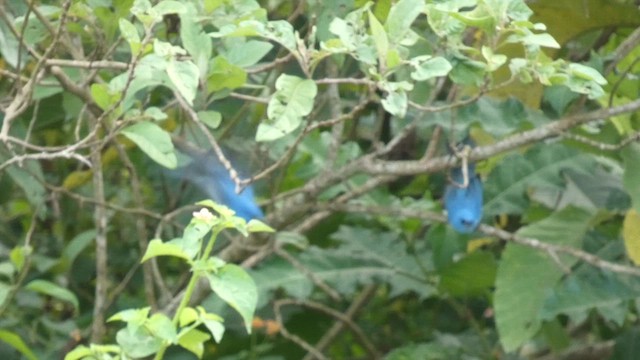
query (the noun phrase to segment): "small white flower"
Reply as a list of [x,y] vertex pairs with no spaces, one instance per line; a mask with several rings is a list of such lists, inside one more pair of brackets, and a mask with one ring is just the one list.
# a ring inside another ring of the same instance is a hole
[[199,212],[193,212],[193,217],[200,220],[208,221],[212,220],[216,216],[210,212],[208,208],[203,208],[198,211]]

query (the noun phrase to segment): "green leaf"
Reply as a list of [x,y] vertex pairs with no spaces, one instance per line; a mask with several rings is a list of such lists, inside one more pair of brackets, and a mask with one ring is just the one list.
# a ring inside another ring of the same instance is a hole
[[162,0],[155,5],[151,10],[162,16],[169,14],[180,13],[186,11],[185,7],[183,3],[179,1],[169,0]]
[[13,287],[10,285],[2,281],[0,281],[0,305],[4,304],[8,297]]
[[25,289],[46,295],[50,296],[57,299],[71,303],[76,311],[80,310],[79,309],[79,303],[77,297],[70,291],[54,283],[49,281],[36,279],[28,283],[25,287]]
[[0,340],[7,344],[22,354],[26,359],[33,360],[37,360],[38,358],[31,350],[29,346],[24,342],[20,336],[13,332],[6,330],[0,329]]
[[129,327],[125,327],[117,332],[116,337],[117,343],[121,346],[123,351],[129,356],[133,358],[140,358],[148,356],[158,352],[163,344],[163,340],[150,334],[144,327],[140,327],[133,329]]
[[[33,209],[39,209],[41,205],[45,200],[44,176],[40,162],[33,160],[24,160],[19,164],[11,164],[3,170],[10,175],[11,180],[22,189]],[[0,159],[3,162],[10,158],[5,149],[0,149]],[[34,211],[35,210],[31,210],[30,214]]]
[[207,74],[208,72],[209,61],[212,55],[213,47],[211,38],[204,33],[202,26],[198,21],[198,16],[197,11],[193,5],[189,3],[185,3],[186,11],[180,14],[180,36],[183,46],[192,57],[192,60],[199,70],[199,74]]
[[145,116],[157,121],[162,120],[164,120],[168,118],[167,114],[157,107],[149,107],[144,110],[144,114]]
[[[217,222],[215,218],[201,218],[194,216],[190,222],[185,229],[183,234],[183,238],[189,243],[198,242],[211,230],[215,222]],[[197,204],[201,206],[201,202]]]
[[[412,291],[425,298],[437,291],[426,280],[422,280],[420,276],[423,270],[416,260],[417,257],[429,272],[433,267],[427,259],[432,258],[430,253],[409,254],[401,242],[398,235],[393,233],[376,231],[366,228],[342,226],[331,238],[339,243],[339,247],[332,249],[320,249],[312,246],[297,256],[297,260],[313,273],[315,277],[325,282],[344,295],[352,295],[360,285],[375,284],[382,282],[389,284],[391,289],[390,297]],[[296,270],[292,265],[281,259],[275,259],[266,263],[261,267],[250,272],[259,287],[261,301],[265,301],[269,298],[268,293],[280,289],[285,290],[288,295],[297,298],[304,299],[310,296],[314,286],[306,274]]]
[[198,320],[199,319],[199,315],[197,311],[193,308],[189,307],[185,307],[181,312],[179,316],[179,326],[183,327],[188,325]]
[[[132,55],[135,56],[140,51],[141,41],[137,28],[130,22],[124,18],[119,18],[119,27],[123,38],[129,43]],[[92,87],[93,89],[93,85],[98,85],[93,83]]]
[[622,187],[621,174],[614,172],[609,172],[600,166],[592,167],[588,173],[567,170],[562,172],[566,185],[565,189],[536,189],[529,193],[532,199],[550,208],[562,208],[568,205],[571,205],[585,209],[595,211],[599,209],[605,210],[611,210],[617,212],[624,212],[629,208],[630,200],[628,196],[624,191]]
[[624,220],[622,234],[626,250],[629,257],[636,266],[640,265],[640,214],[636,210],[632,208],[627,213]]
[[176,329],[171,320],[165,314],[161,313],[155,313],[150,317],[146,323],[146,327],[154,336],[174,344],[177,339],[177,333]]
[[[17,68],[22,67],[27,59],[25,56],[20,56],[21,47],[18,41],[4,21],[0,25],[0,54],[2,54],[2,58],[13,68]],[[19,65],[18,63],[19,58],[21,63]]]
[[491,31],[495,25],[496,19],[492,16],[484,12],[484,9],[478,7],[473,11],[461,13],[455,12],[451,12],[450,16],[460,21],[464,24],[470,27],[477,27],[486,31]]
[[173,45],[169,42],[163,41],[154,38],[153,47],[154,54],[160,57],[171,60],[175,61],[175,57],[186,55],[186,51],[182,47]]
[[117,313],[112,316],[107,320],[108,322],[115,321],[122,321],[127,323],[127,326],[134,330],[144,325],[147,320],[150,311],[150,307],[144,307],[146,308],[135,309],[131,309],[123,310]]
[[527,207],[529,202],[525,195],[531,187],[544,188],[563,189],[564,182],[560,172],[569,168],[581,173],[593,167],[593,160],[589,155],[576,151],[560,144],[539,145],[523,155],[519,154],[512,154],[503,159],[492,171],[485,183],[485,195],[484,212],[487,216],[503,214],[521,214]]
[[386,67],[386,60],[387,54],[389,50],[389,45],[387,35],[383,26],[382,25],[370,10],[368,13],[369,24],[371,32],[376,48],[378,56],[378,60],[380,64],[384,67]]
[[576,63],[569,63],[568,70],[569,74],[580,77],[586,80],[590,80],[595,82],[600,85],[606,85],[607,81],[597,70],[591,67]]
[[65,355],[64,360],[82,360],[86,358],[91,355],[95,355],[92,349],[86,346],[82,345],[80,345],[72,350],[66,354]]
[[91,93],[92,97],[95,102],[101,109],[106,110],[115,102],[113,97],[109,94],[109,88],[107,84],[95,83],[91,85]]
[[127,127],[122,130],[122,134],[132,141],[153,160],[162,165],[170,169],[175,169],[177,165],[177,158],[175,152],[174,147],[169,134],[156,124],[147,121],[143,121]]
[[149,259],[159,256],[172,256],[180,258],[187,260],[191,260],[192,256],[185,252],[182,247],[174,243],[168,242],[166,243],[159,239],[152,239],[149,243],[144,255],[140,262],[143,263]]
[[481,50],[483,56],[487,62],[488,66],[487,67],[487,71],[494,71],[504,64],[505,64],[508,59],[506,55],[499,54],[495,54],[491,48],[487,46],[483,46]]
[[122,102],[120,111],[125,111],[132,107],[136,101],[139,101],[136,96],[141,90],[161,85],[174,90],[174,88],[168,76],[166,70],[168,63],[167,59],[152,53],[145,56],[141,59],[135,70],[135,77],[129,82],[128,77],[128,73],[124,73],[113,78],[109,84],[109,93],[119,98],[125,89],[127,90]]
[[[533,337],[538,331],[542,322],[540,312],[550,291],[562,277],[564,272],[546,252],[510,242],[504,251],[498,269],[494,299],[497,329],[500,335],[500,340],[506,352],[514,351],[525,342]],[[568,207],[543,220],[523,228],[516,233],[520,236],[534,238],[546,243],[580,248],[583,237],[590,226],[591,214],[580,209]],[[555,254],[565,267],[570,268],[577,260],[564,254]]]
[[246,72],[240,67],[230,63],[227,59],[221,56],[217,56],[212,62],[210,66],[211,70],[207,82],[207,87],[209,92],[215,92],[226,88],[229,89],[234,89],[242,86],[246,83],[247,76]]
[[193,99],[194,101],[198,89],[199,75],[199,69],[192,61],[179,61],[171,59],[169,62],[166,70],[170,80],[178,91],[190,105],[193,105]]
[[436,342],[412,344],[402,346],[391,351],[385,356],[384,360],[414,360],[418,359],[423,360],[464,359],[466,354],[463,353],[458,339],[450,338],[441,342],[443,343]]
[[624,164],[623,186],[632,199],[632,205],[636,211],[640,212],[640,166],[638,166],[638,159],[640,159],[640,144],[632,143],[623,148],[622,152],[621,152]]
[[250,40],[246,42],[231,43],[229,51],[226,56],[230,63],[237,66],[245,68],[256,64],[273,49],[273,45],[269,42],[254,40]]
[[280,44],[289,50],[290,52],[297,53],[297,42],[296,38],[295,31],[292,24],[287,21],[283,20],[277,20],[275,21],[269,21],[264,29],[260,29],[260,35],[266,38],[274,41]]
[[178,344],[187,350],[195,354],[198,358],[202,358],[204,351],[204,343],[210,339],[210,335],[206,333],[196,329],[191,329],[183,334],[181,334],[178,340]]
[[218,128],[222,120],[222,116],[220,112],[214,111],[199,111],[198,113],[197,111],[198,118],[200,121],[210,128],[214,130]]
[[451,60],[453,67],[449,74],[450,79],[456,83],[464,85],[480,86],[484,81],[487,69],[485,63],[467,58],[456,58]]
[[508,40],[510,42],[521,42],[526,45],[534,46],[539,47],[537,46],[552,48],[560,48],[560,46],[557,42],[551,35],[547,33],[543,33],[537,34],[528,31],[523,35],[514,35],[509,37]]
[[386,111],[398,117],[404,117],[406,113],[408,104],[407,94],[406,91],[410,91],[413,89],[413,85],[406,81],[395,82],[381,81],[377,85],[387,93],[386,96],[381,102]]
[[390,41],[394,43],[400,43],[407,35],[410,30],[411,25],[424,9],[425,4],[423,0],[401,0],[392,5],[386,20],[385,25],[388,35]]
[[247,224],[247,231],[250,232],[268,232],[272,233],[276,230],[272,228],[268,225],[259,220],[253,219],[251,219]]
[[256,141],[271,141],[282,137],[296,130],[302,124],[302,118],[311,112],[317,92],[317,87],[314,81],[309,79],[304,79],[286,74],[282,74],[276,81],[276,91],[269,102],[267,110],[268,119],[259,125],[256,136]]
[[241,22],[237,25],[233,24],[229,24],[222,26],[218,32],[210,33],[208,35],[215,38],[224,37],[238,37],[259,36],[277,42],[293,53],[297,53],[297,38],[292,24],[284,20],[279,20],[266,22],[254,20],[246,20]]
[[411,74],[412,78],[417,81],[425,81],[432,78],[436,77],[445,76],[451,71],[452,67],[450,63],[444,58],[440,57],[431,57],[425,61],[421,61],[417,62],[415,66],[415,70]]
[[254,313],[257,305],[258,295],[256,284],[249,274],[245,270],[239,266],[234,264],[227,264],[215,273],[206,274],[212,290],[223,300],[236,310],[240,314],[244,321],[247,332],[250,333]]
[[384,109],[391,114],[398,117],[405,117],[408,104],[408,100],[406,92],[402,90],[388,92],[385,98],[380,101]]
[[458,261],[453,263],[441,270],[440,287],[449,293],[454,296],[470,296],[479,295],[488,291],[494,284],[497,266],[495,258],[491,253],[483,251],[476,251],[467,255]]
[[[457,6],[465,6],[456,1],[446,1],[448,2],[436,3],[432,3],[425,5],[425,12],[430,26],[437,35],[444,38],[445,37],[459,38],[466,27],[461,21],[451,15],[457,13]],[[468,2],[469,7],[477,4],[474,2]]]
[[[595,308],[605,318],[616,322],[618,326],[622,326],[626,312],[626,301],[636,299],[640,294],[640,283],[636,277],[605,272],[590,266],[581,266],[576,272],[569,275],[548,295],[539,315],[545,320],[550,320],[561,314],[568,315],[573,323],[581,323],[586,320]],[[622,313],[622,318],[616,319],[616,314]],[[623,307],[623,311],[618,310]]]
[[73,238],[64,248],[63,253],[65,260],[71,264],[79,254],[91,244],[95,239],[96,234],[96,230],[92,229],[80,233]]
[[11,262],[15,268],[19,272],[21,272],[27,258],[31,256],[34,250],[29,246],[17,246],[12,249],[9,255]]
[[215,341],[218,343],[221,341],[225,331],[225,328],[221,321],[213,319],[203,319],[203,322],[205,326],[209,331],[212,335]]

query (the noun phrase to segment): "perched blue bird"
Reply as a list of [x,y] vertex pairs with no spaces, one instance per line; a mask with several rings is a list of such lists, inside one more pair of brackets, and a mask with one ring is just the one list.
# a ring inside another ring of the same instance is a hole
[[235,190],[235,184],[226,168],[220,162],[215,154],[207,153],[209,154],[193,157],[193,161],[185,170],[180,172],[178,176],[192,183],[213,200],[230,208],[235,211],[236,215],[248,221],[252,219],[264,219],[264,214],[256,202],[253,188],[251,185],[243,189],[241,193],[237,194]]
[[449,224],[457,231],[461,233],[472,233],[478,226],[482,217],[483,193],[483,189],[481,181],[479,177],[475,172],[475,164],[468,164],[468,182],[466,187],[462,187],[464,184],[464,178],[462,168],[454,168],[451,172],[451,179],[456,184],[449,184],[446,189],[444,197],[444,202],[447,213]]

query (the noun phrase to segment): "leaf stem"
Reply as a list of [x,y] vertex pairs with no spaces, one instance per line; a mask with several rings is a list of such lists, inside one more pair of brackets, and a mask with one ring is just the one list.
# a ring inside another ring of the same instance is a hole
[[[173,326],[177,328],[181,312],[186,308],[190,300],[200,276],[200,271],[192,268],[192,275],[186,288],[183,296],[177,308],[172,320]],[[208,244],[198,260],[204,260],[209,257],[218,235],[224,228],[224,226],[214,226]],[[153,360],[161,360],[163,357],[166,350],[170,344],[165,341],[162,346],[156,354]]]

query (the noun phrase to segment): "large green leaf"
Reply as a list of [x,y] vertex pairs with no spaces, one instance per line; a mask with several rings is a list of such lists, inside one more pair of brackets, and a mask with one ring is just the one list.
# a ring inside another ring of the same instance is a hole
[[142,358],[153,354],[159,351],[163,343],[162,339],[154,336],[147,330],[143,327],[134,328],[126,327],[117,332],[116,336],[116,340],[126,354],[134,358]]
[[5,330],[0,329],[0,341],[4,342],[15,349],[19,352],[26,358],[29,360],[35,360],[39,358],[34,354],[30,348],[22,339],[19,335],[11,331]]
[[317,38],[321,41],[327,41],[331,36],[329,29],[330,23],[337,18],[344,18],[347,12],[353,9],[354,0],[326,0],[321,2],[316,2],[314,11],[317,15]]
[[[164,57],[152,53],[143,57],[136,68],[134,74],[133,79],[129,80],[129,73],[126,72],[114,77],[109,83],[108,94],[114,98],[108,98],[103,94],[99,94],[103,102],[107,103],[114,103],[120,96],[124,96],[122,100],[121,111],[125,111],[132,107],[137,101],[137,93],[144,89],[150,91],[155,87],[161,85],[173,89],[171,81],[168,76],[167,72],[168,62]],[[122,94],[126,88],[126,94]]]
[[[32,160],[25,160],[18,164],[12,164],[4,169],[13,181],[13,183],[19,186],[23,190],[26,197],[34,209],[39,207],[45,200],[45,188],[43,184],[44,178],[41,165],[38,161]],[[8,161],[11,155],[10,155],[4,147],[0,149],[0,162]],[[40,209],[41,211],[45,209]]]
[[204,351],[204,343],[210,339],[210,335],[202,331],[195,329],[190,329],[190,330],[181,335],[178,340],[178,344],[189,351],[196,355],[200,359],[202,358]]
[[572,169],[581,174],[594,166],[592,158],[587,154],[578,152],[560,144],[551,145],[541,145],[536,147],[524,154],[512,154],[501,161],[491,173],[485,183],[485,198],[484,209],[485,215],[512,214],[520,214],[527,208],[529,201],[525,195],[530,188],[543,188],[562,189],[563,181],[560,170]]
[[605,318],[621,326],[625,319],[627,312],[627,301],[638,298],[640,294],[640,280],[635,277],[616,275],[588,266],[583,266],[580,270],[564,279],[562,283],[555,287],[546,300],[540,314],[545,320],[549,320],[560,314],[568,315],[574,324],[579,324],[583,322],[594,308]]
[[268,119],[259,125],[256,137],[256,141],[271,141],[282,137],[294,131],[301,125],[303,117],[309,114],[312,109],[317,91],[317,87],[314,81],[309,79],[304,79],[286,74],[282,74],[276,81],[276,91],[269,102],[267,110]]
[[180,258],[187,260],[191,260],[194,254],[190,254],[186,252],[180,244],[169,242],[166,243],[159,239],[154,239],[149,243],[141,262],[142,263],[151,258],[161,256],[172,256]]
[[195,98],[198,87],[200,73],[198,67],[191,61],[180,61],[171,59],[168,64],[166,70],[169,78],[177,90],[191,106]]
[[607,172],[603,167],[599,166],[591,169],[590,173],[579,172],[568,170],[562,173],[566,184],[566,189],[537,189],[531,193],[531,198],[545,205],[550,208],[556,207],[561,208],[570,205],[586,209],[606,209],[616,211],[623,211],[629,208],[630,204],[629,196],[625,193],[622,184],[621,174],[614,172]]
[[638,159],[640,159],[640,144],[633,143],[622,149],[622,155],[624,162],[624,167],[623,184],[626,191],[631,196],[632,204],[636,211],[640,212],[640,166],[638,166]]
[[443,57],[435,57],[427,56],[423,58],[416,61],[414,66],[415,70],[411,74],[412,78],[417,81],[425,81],[432,78],[447,75],[452,68],[451,64]]
[[175,152],[174,147],[169,134],[153,122],[143,121],[127,127],[122,130],[122,134],[138,145],[138,147],[152,159],[161,165],[171,169],[177,168],[177,158]]
[[[513,351],[530,339],[539,331],[542,320],[540,313],[548,294],[563,274],[563,270],[553,259],[551,255],[542,251],[513,243],[509,243],[504,252],[498,268],[494,301],[497,328],[500,335],[500,341],[507,352]],[[586,211],[568,207],[543,220],[521,229],[517,235],[535,238],[543,242],[559,245],[575,247],[580,247],[584,235],[589,228],[592,215]],[[575,258],[560,254],[555,254],[565,267],[569,267],[576,262]]]
[[407,37],[407,33],[411,31],[410,29],[411,25],[422,12],[424,10],[425,2],[421,0],[401,0],[392,5],[385,23],[385,27],[387,31],[390,42],[398,43]]
[[79,309],[79,303],[77,298],[74,293],[56,284],[49,281],[37,279],[28,283],[25,287],[25,289],[36,292],[46,295],[71,303],[76,311]]
[[207,74],[208,70],[208,63],[212,54],[213,45],[210,37],[205,34],[201,24],[197,21],[198,17],[197,11],[193,5],[189,3],[184,4],[187,11],[180,13],[180,35],[183,46],[191,56],[194,64],[198,67],[200,74]]
[[211,63],[211,68],[207,82],[208,91],[213,92],[225,89],[234,89],[240,87],[245,84],[247,77],[246,72],[240,67],[231,63],[225,58],[222,56],[216,56]]
[[468,255],[444,268],[441,272],[440,288],[454,296],[469,296],[478,295],[486,292],[494,285],[497,265],[494,257],[491,253],[483,251],[475,251]]
[[[323,249],[312,247],[299,255],[298,260],[318,278],[327,283],[341,294],[346,295],[352,294],[360,285],[384,282],[391,286],[391,297],[412,291],[426,298],[435,292],[435,288],[424,279],[419,261],[430,270],[432,267],[429,262],[430,256],[422,253],[415,256],[407,252],[398,235],[393,233],[376,231],[364,228],[343,226],[332,237],[342,245],[335,249]],[[252,271],[252,275],[258,284],[261,295],[261,306],[264,304],[269,292],[283,288],[290,296],[298,298],[307,298],[312,292],[314,285],[307,275],[299,271],[283,259],[275,259]]]
[[265,41],[249,40],[250,41],[242,42],[238,41],[230,44],[230,48],[226,56],[231,64],[241,67],[248,67],[257,63],[274,48],[271,43]]
[[136,27],[130,22],[127,19],[121,18],[119,20],[119,27],[122,37],[128,42],[130,46],[131,52],[134,56],[139,52],[141,44],[141,40]]
[[247,332],[251,333],[251,326],[258,299],[258,292],[256,284],[250,275],[240,266],[233,264],[227,264],[214,273],[210,273],[206,275],[212,290],[239,313],[244,321]]

